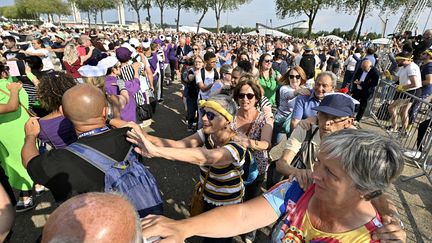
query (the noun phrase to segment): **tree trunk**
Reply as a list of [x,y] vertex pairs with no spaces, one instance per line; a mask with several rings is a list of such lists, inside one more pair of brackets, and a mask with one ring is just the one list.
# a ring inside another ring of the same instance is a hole
[[101,9],[100,14],[102,25],[102,29],[103,31],[105,26],[104,25],[103,13],[103,9],[102,11]]
[[180,12],[181,8],[180,4],[178,4],[177,8],[177,12],[176,27],[176,31],[179,32],[179,26]]
[[135,9],[135,10],[137,14],[137,21],[139,29],[139,31],[142,31],[142,27],[140,19],[139,9]]
[[91,29],[91,24],[90,11],[87,12],[88,17],[88,21],[89,29]]
[[368,1],[366,1],[363,8],[362,12],[361,21],[360,19],[360,24],[357,37],[356,39],[356,43],[358,43],[361,33],[361,31],[364,20],[366,14],[367,2]]
[[217,33],[220,33],[220,11],[218,15],[218,11],[216,10],[215,10],[216,15],[217,29]]
[[204,17],[208,10],[207,8],[202,10],[204,11],[203,12],[200,18],[199,19],[198,23],[197,24],[197,34],[199,31],[200,25]]
[[150,7],[147,6],[146,9],[147,9],[147,13],[149,25],[149,28],[152,29],[152,25],[150,11]]
[[353,28],[352,27],[350,39],[351,42],[354,38],[355,33],[357,29],[360,19],[362,15],[363,0],[361,0],[359,2],[360,4],[359,8],[359,12],[357,16],[356,21]]
[[160,15],[161,19],[161,25],[162,31],[164,29],[163,14],[163,7],[160,7],[160,13],[161,17]]
[[95,27],[97,30],[97,12],[96,10],[93,14]]

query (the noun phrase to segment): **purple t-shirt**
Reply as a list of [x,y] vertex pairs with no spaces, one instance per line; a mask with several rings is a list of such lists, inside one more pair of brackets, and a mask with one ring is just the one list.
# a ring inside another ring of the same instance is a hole
[[43,142],[47,143],[51,145],[56,149],[63,148],[77,140],[77,136],[73,125],[70,120],[63,116],[59,116],[51,119],[46,120],[42,119],[39,120],[40,126],[41,131],[39,135],[39,139]]
[[[432,74],[432,62],[430,63],[429,63],[422,65],[420,69],[421,69],[421,75],[422,81],[426,80],[426,75]],[[432,86],[430,83],[429,85],[425,85],[421,88],[422,92],[421,96],[424,98],[428,97],[431,93],[432,95]]]
[[[134,78],[134,79],[127,81],[125,81],[125,87],[128,92],[129,96],[129,101],[121,111],[120,116],[122,120],[136,122],[136,102],[134,96],[140,89],[140,83],[139,79]],[[112,84],[117,82],[117,78],[114,76],[107,76],[105,80],[105,89],[107,94],[110,95],[119,95],[120,93],[118,86]]]

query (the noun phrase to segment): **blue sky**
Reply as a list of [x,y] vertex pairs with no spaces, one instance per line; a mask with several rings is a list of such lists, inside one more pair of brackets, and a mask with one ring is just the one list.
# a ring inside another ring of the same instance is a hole
[[[242,6],[237,10],[232,11],[222,14],[221,19],[221,26],[228,24],[235,26],[243,26],[254,27],[256,22],[270,25],[270,18],[274,26],[276,26],[300,20],[307,19],[305,15],[294,18],[279,19],[275,13],[276,6],[274,1],[270,0],[252,0],[247,4]],[[328,9],[318,12],[314,25],[314,30],[331,30],[335,28],[340,28],[343,30],[350,30],[354,24],[356,16],[343,13],[338,13],[333,9]],[[378,11],[374,11],[366,16],[363,30],[370,32],[381,32],[383,27],[382,23],[378,16],[381,13]],[[180,18],[180,24],[187,25],[195,25],[199,17],[197,13],[182,11]],[[401,13],[381,15],[383,19],[389,18],[386,34],[392,33],[400,17]],[[201,25],[203,26],[214,27],[216,23],[214,11],[209,10]],[[172,9],[166,9],[164,12],[164,20],[166,23],[173,24],[176,17],[176,11]],[[430,8],[420,14],[419,31],[423,31]],[[160,23],[160,13],[158,8],[153,8],[151,11],[152,22]],[[112,10],[104,13],[105,20],[109,21],[113,21],[117,19],[117,15],[116,11]],[[136,14],[126,6],[126,20],[136,20]],[[0,0],[0,6],[10,5],[14,5],[14,0]],[[141,11],[141,20],[147,16],[145,11]],[[432,18],[427,25],[430,29],[432,26]],[[86,18],[87,14],[82,14],[82,18]]]

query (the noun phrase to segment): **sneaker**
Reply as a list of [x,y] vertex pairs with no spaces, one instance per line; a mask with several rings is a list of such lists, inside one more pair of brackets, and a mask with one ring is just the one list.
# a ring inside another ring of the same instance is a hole
[[404,152],[403,151],[404,156],[405,156],[412,159],[419,159],[421,155],[421,152],[413,150],[408,150]]
[[16,212],[24,212],[28,211],[32,209],[36,206],[33,201],[32,197],[30,197],[25,201],[21,201],[21,200],[17,202],[16,208]]
[[41,185],[40,185],[37,187],[35,186],[36,197],[38,197],[42,195],[46,192],[50,190],[49,189]]

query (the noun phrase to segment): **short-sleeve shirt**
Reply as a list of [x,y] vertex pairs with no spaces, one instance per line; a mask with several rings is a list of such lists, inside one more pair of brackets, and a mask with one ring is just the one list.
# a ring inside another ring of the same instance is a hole
[[[198,71],[198,75],[195,75],[196,84],[200,83],[201,82],[206,86],[207,86],[214,83],[215,79],[214,81],[215,73],[214,75],[215,69],[212,69],[210,72],[205,69],[204,70],[204,79],[203,81],[201,73],[202,72]],[[211,90],[210,89],[206,91],[199,91],[199,98],[205,100],[209,99],[211,94]]]
[[[241,203],[244,195],[244,186],[242,178],[243,172],[243,165],[246,163],[250,163],[252,159],[252,155],[248,149],[234,142],[231,141],[222,147],[228,150],[234,159],[234,162],[230,164],[221,166],[200,166],[200,181],[203,183],[210,168],[210,172],[205,187],[203,195],[205,201],[211,204],[218,206]],[[204,140],[206,148],[210,149],[213,148],[208,138]],[[203,134],[202,129],[197,133]]]
[[310,220],[308,209],[309,202],[314,193],[315,185],[310,186],[304,193],[297,181],[290,182],[288,181],[282,181],[264,194],[264,197],[274,210],[277,215],[281,217],[275,225],[271,237],[271,242],[330,242],[334,243],[351,242],[380,242],[372,240],[371,233],[382,225],[379,214],[373,218],[366,224],[353,230],[341,233],[329,233],[318,230],[312,224]]
[[320,102],[316,97],[315,97],[313,89],[310,96],[299,96],[296,98],[296,102],[293,110],[293,114],[292,118],[298,120],[302,120],[311,117],[316,116],[317,112],[311,108],[319,106]]
[[280,74],[278,71],[274,70],[273,71],[272,76],[267,79],[264,77],[259,77],[260,86],[263,88],[264,92],[264,96],[268,98],[271,104],[274,105],[276,104],[276,91],[278,86],[276,78],[281,75]]
[[[422,81],[426,80],[426,76],[432,74],[432,62],[430,62],[421,66],[421,79]],[[422,92],[421,96],[424,97],[426,97],[432,94],[432,84],[428,84],[430,85],[423,85],[422,88]]]
[[293,111],[296,102],[296,98],[295,91],[291,86],[287,85],[283,85],[279,90],[279,102],[278,113],[287,116]]
[[414,90],[421,87],[422,86],[421,79],[421,74],[419,66],[416,63],[412,62],[407,66],[405,67],[401,67],[397,74],[397,75],[399,78],[399,84],[402,85],[407,85],[411,84],[411,80],[409,78],[415,75],[418,82],[415,87],[408,89],[409,90]]

